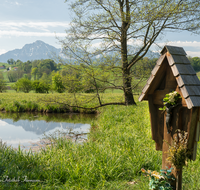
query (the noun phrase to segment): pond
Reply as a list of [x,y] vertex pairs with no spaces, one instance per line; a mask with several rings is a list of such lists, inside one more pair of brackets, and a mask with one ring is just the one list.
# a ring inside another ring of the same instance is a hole
[[17,149],[20,144],[20,148],[27,150],[30,148],[33,150],[38,148],[41,144],[40,145],[41,140],[47,135],[48,136],[57,134],[61,132],[69,135],[67,137],[73,140],[77,140],[77,138],[82,141],[87,138],[87,133],[89,133],[90,128],[90,124],[96,117],[96,115],[90,114],[71,114],[67,113],[57,114],[30,113],[8,113],[0,112],[0,139],[9,146]]

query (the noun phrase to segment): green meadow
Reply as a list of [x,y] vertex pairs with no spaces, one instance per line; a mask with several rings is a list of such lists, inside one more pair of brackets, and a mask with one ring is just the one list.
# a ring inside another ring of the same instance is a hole
[[[137,102],[137,106],[109,106],[98,109],[98,118],[91,123],[91,129],[87,142],[80,144],[76,144],[64,138],[64,136],[57,137],[49,137],[52,142],[52,146],[48,147],[44,150],[34,153],[30,151],[25,153],[20,149],[14,150],[1,143],[0,148],[0,189],[55,189],[84,190],[102,189],[103,190],[141,190],[149,189],[148,185],[149,179],[141,174],[141,168],[160,171],[162,163],[162,152],[155,150],[155,144],[151,137],[151,133],[150,120],[147,102]],[[200,149],[198,146],[197,158],[195,162],[189,162],[187,167],[184,168],[183,177],[183,189],[187,190],[196,190],[200,189],[200,182],[199,178],[200,166]],[[6,110],[6,103],[12,105],[17,101],[20,104],[26,106],[26,103],[30,101],[37,103],[39,111],[43,104],[41,96],[44,95],[17,93],[9,93],[11,94],[2,93],[0,97],[2,101],[0,106]],[[122,94],[111,94],[107,93],[102,95],[105,102],[111,99],[118,100],[122,98]],[[68,94],[52,94],[47,96],[54,96],[58,99],[63,98]],[[63,101],[69,101],[69,96],[65,98]]]

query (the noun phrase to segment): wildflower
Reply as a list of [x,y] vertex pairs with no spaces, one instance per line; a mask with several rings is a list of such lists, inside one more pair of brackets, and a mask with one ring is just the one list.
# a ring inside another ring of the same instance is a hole
[[141,171],[144,173],[146,173],[146,170],[143,168],[141,168]]

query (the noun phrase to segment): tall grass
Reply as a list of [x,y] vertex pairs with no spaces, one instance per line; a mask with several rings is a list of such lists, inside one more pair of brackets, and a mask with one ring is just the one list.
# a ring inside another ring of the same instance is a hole
[[[4,110],[8,112],[17,112],[30,111],[28,112],[34,111],[52,113],[75,112],[80,113],[93,113],[97,110],[93,109],[83,109],[97,106],[98,104],[98,99],[94,94],[90,94],[80,93],[77,99],[74,98],[74,94],[66,93],[43,94],[29,93],[17,93],[7,92],[5,93],[0,93],[0,110]],[[122,102],[123,100],[123,94],[121,93],[107,93],[105,94],[101,94],[102,99],[102,103],[113,102]],[[72,105],[73,106],[77,105],[84,108],[69,107],[68,105]]]
[[[20,150],[16,151],[1,145],[0,152],[0,176],[7,176],[11,179],[19,177],[23,179],[24,176],[31,180],[40,180],[40,182],[20,182],[0,183],[0,189],[68,189],[73,190],[82,189],[86,190],[97,189],[113,190],[114,189],[124,190],[131,189],[148,189],[148,178],[143,177],[140,171],[141,168],[160,171],[162,160],[162,152],[155,150],[155,144],[151,138],[150,125],[150,120],[148,110],[148,106],[146,102],[142,102],[135,106],[109,106],[100,110],[99,118],[92,123],[91,131],[88,137],[88,142],[80,144],[76,144],[66,139],[61,136],[55,139],[56,143],[52,146],[47,148],[38,153],[25,153]],[[184,189],[198,189],[200,186],[200,180],[198,180],[198,175],[200,171],[200,165],[199,148],[196,162],[191,162],[187,168],[184,168],[183,181],[183,185]],[[133,184],[128,183],[135,181]]]

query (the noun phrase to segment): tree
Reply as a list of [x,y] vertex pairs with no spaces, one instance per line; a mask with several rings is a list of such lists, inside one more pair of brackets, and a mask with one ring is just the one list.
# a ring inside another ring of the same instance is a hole
[[16,85],[15,86],[16,88],[14,89],[17,89],[23,92],[28,93],[32,90],[32,84],[31,80],[30,80],[26,78],[22,78],[20,79],[15,83]]
[[33,67],[35,68],[32,68],[31,75],[35,76],[34,77],[34,80],[36,80],[36,77],[38,72],[38,68],[37,67]]
[[[157,39],[167,31],[187,31],[195,33],[199,32],[199,25],[200,17],[199,13],[200,9],[200,4],[199,0],[153,0],[149,1],[133,0],[66,0],[65,2],[70,3],[70,8],[74,15],[70,29],[68,29],[66,39],[60,40],[65,50],[66,55],[71,57],[74,64],[82,65],[82,71],[87,66],[90,70],[89,75],[93,81],[98,94],[98,89],[96,82],[104,78],[99,78],[92,74],[97,63],[94,61],[101,57],[105,60],[99,59],[103,69],[113,72],[121,81],[118,86],[110,81],[103,81],[107,83],[107,87],[120,89],[123,90],[125,99],[125,105],[129,105],[136,104],[134,99],[132,90],[133,90],[132,80],[138,80],[138,78],[134,78],[134,70],[139,61],[145,56],[151,46],[156,43]],[[114,57],[107,62],[105,61],[107,55],[118,55]],[[95,43],[99,43],[98,46],[94,46]],[[134,46],[129,46],[128,44],[133,44]]]
[[193,57],[191,61],[191,64],[196,72],[199,72],[200,70],[200,58],[198,57]]
[[5,81],[1,79],[0,80],[0,91],[1,93],[7,90],[6,81]]
[[58,71],[57,73],[53,74],[52,79],[52,86],[53,90],[59,93],[61,93],[65,91],[65,88],[63,84],[62,78],[59,73]]
[[23,70],[22,72],[19,68],[17,71],[11,70],[12,71],[8,71],[7,75],[10,82],[15,82],[19,79],[23,77]]
[[9,59],[7,60],[8,64],[13,65],[15,63],[14,59],[10,58],[12,59]]
[[0,79],[3,80],[4,80],[4,77],[2,72],[0,72]]
[[50,89],[50,85],[48,84],[43,81],[35,80],[34,82],[33,80],[32,86],[36,93],[48,93]]

